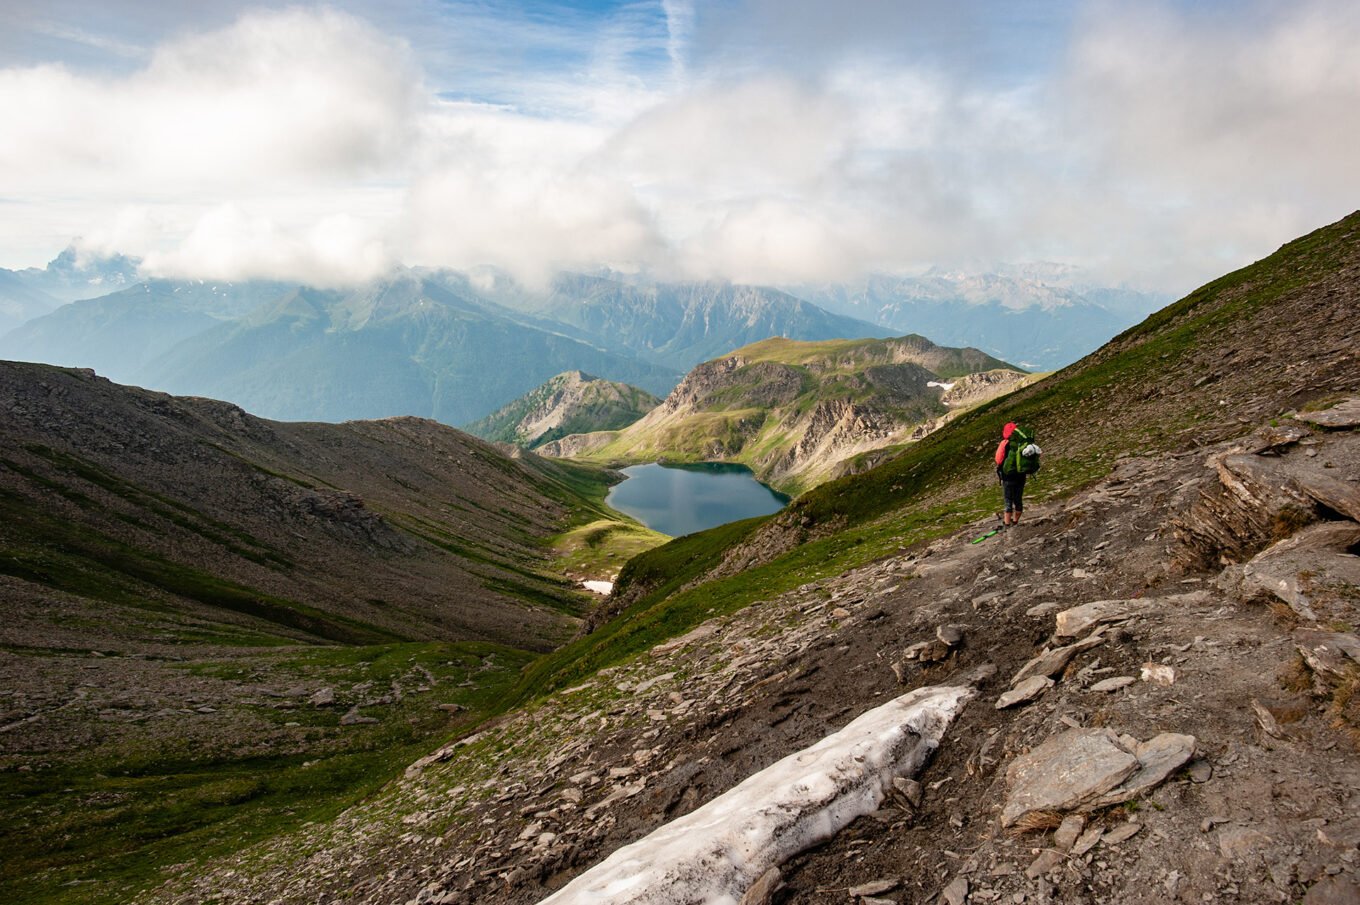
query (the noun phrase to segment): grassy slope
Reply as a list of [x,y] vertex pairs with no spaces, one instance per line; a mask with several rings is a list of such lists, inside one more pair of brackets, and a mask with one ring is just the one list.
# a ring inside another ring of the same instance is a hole
[[857,357],[886,357],[891,344],[904,342],[934,356],[938,361],[936,374],[947,379],[982,370],[1000,368],[1021,369],[976,350],[937,346],[924,337],[912,334],[894,340],[876,339],[852,339],[809,342],[773,337],[736,350],[730,355],[743,357],[752,363],[767,362],[795,365],[815,365],[829,362],[854,368],[864,362],[853,361]]
[[[87,643],[115,659],[147,657],[150,699],[176,684],[176,670],[201,681],[220,680],[225,698],[245,701],[227,721],[249,729],[224,729],[216,738],[182,736],[149,710],[126,733],[94,727],[82,744],[30,751],[15,732],[0,751],[0,883],[6,903],[115,903],[158,880],[165,865],[221,855],[309,820],[324,820],[377,788],[415,759],[502,708],[504,698],[534,653],[482,642],[423,642],[399,638],[381,628],[262,591],[128,543],[80,519],[47,515],[27,495],[0,488],[0,515],[7,527],[0,551],[0,574],[63,601],[82,601],[80,615],[98,633],[111,623],[118,630]],[[267,543],[68,454],[34,446],[27,451],[48,466],[43,472],[0,455],[0,465],[80,511],[109,512],[91,494],[110,493],[143,530],[202,538],[273,570],[290,570],[297,565]],[[541,498],[561,505],[566,535],[613,517],[618,531],[592,549],[602,555],[618,549],[617,533],[635,553],[639,546],[629,524],[602,504],[613,476],[595,466],[528,458],[525,472],[498,456],[493,466],[515,470]],[[587,599],[561,578],[494,550],[478,550],[434,524],[376,502],[374,508],[406,531],[475,561],[484,557],[499,582],[517,574],[523,581],[499,590],[538,605],[579,610]],[[250,688],[333,685],[338,691],[370,683],[378,689],[419,666],[435,679],[432,689],[362,711],[379,723],[340,726],[345,707],[322,709],[295,702],[282,710]],[[0,651],[42,674],[44,661],[75,671],[88,652],[53,643],[53,647],[11,646]],[[550,548],[556,539],[524,536],[519,540]],[[439,704],[460,704],[467,709],[453,719]],[[313,482],[281,475],[259,465],[257,469],[309,487]],[[275,726],[267,740],[258,734],[260,724]],[[203,721],[218,717],[191,714],[180,719]],[[469,455],[492,454],[474,446]]]
[[[6,855],[0,865],[0,887],[11,905],[121,903],[158,878],[161,867],[225,855],[255,841],[310,821],[326,820],[379,787],[414,760],[442,742],[457,725],[474,725],[494,710],[532,655],[496,644],[432,642],[358,647],[286,648],[179,666],[185,673],[228,681],[247,679],[267,669],[276,682],[328,683],[341,687],[367,681],[383,688],[418,665],[436,678],[434,692],[363,710],[379,723],[339,726],[340,709],[321,710],[301,703],[283,711],[256,704],[252,709],[260,718],[295,727],[298,745],[281,750],[209,751],[181,744],[104,746],[63,757],[52,756],[34,772],[0,771],[0,835]],[[461,704],[468,709],[452,720],[440,703]]]
[[[617,464],[658,460],[687,463],[715,460],[747,465],[763,480],[771,481],[782,492],[796,494],[818,483],[835,462],[802,469],[796,474],[772,476],[769,466],[803,437],[798,422],[823,402],[842,399],[894,411],[904,426],[942,415],[948,410],[933,400],[926,399],[894,406],[882,392],[863,381],[865,367],[892,364],[894,345],[906,344],[927,357],[935,375],[947,378],[1008,365],[976,351],[940,348],[921,337],[908,336],[896,341],[861,339],[808,342],[773,337],[741,348],[726,357],[739,357],[747,363],[722,379],[726,386],[703,401],[704,409],[654,424],[643,422],[623,431],[596,434],[601,445],[578,456],[581,460]],[[763,365],[790,369],[801,381],[801,390],[793,400],[770,407],[760,401],[767,372]]]
[[[1354,273],[1360,253],[1360,214],[1286,244],[1277,254],[1210,283],[1128,331],[1091,356],[1023,390],[976,408],[872,471],[820,485],[777,516],[726,526],[675,541],[631,561],[621,576],[619,591],[635,599],[609,626],[537,661],[516,690],[517,700],[529,700],[683,632],[709,618],[828,575],[837,574],[914,544],[948,534],[994,510],[999,499],[989,461],[1001,424],[1014,419],[1037,425],[1047,462],[1029,489],[1033,502],[1065,496],[1107,474],[1118,456],[1179,449],[1249,429],[1234,418],[1235,410],[1281,412],[1308,375],[1286,373],[1291,349],[1278,349],[1278,362],[1257,362],[1250,373],[1235,373],[1229,365],[1239,348],[1291,329],[1290,304],[1305,314],[1324,283],[1343,271]],[[780,553],[772,558],[755,553],[752,568],[706,582],[701,579],[742,543],[758,551],[760,537]]]

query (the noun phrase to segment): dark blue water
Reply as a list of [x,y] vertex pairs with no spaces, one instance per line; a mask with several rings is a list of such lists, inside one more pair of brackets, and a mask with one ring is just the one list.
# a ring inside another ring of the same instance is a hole
[[628,479],[610,489],[607,504],[637,519],[654,530],[676,537],[746,518],[777,512],[787,504],[788,498],[759,483],[745,466],[712,463],[698,465],[673,466],[656,464],[633,466],[621,469]]

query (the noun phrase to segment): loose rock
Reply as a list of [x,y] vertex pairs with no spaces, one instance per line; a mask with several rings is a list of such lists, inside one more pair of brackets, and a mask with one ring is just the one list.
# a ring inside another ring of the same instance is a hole
[[1052,679],[1042,675],[1035,675],[1024,680],[1010,690],[1001,695],[994,707],[999,710],[1036,700],[1045,690],[1053,687],[1055,683]]
[[1169,665],[1148,662],[1143,664],[1140,675],[1142,681],[1149,682],[1166,687],[1173,685],[1178,677],[1177,670]]
[[1120,676],[1110,678],[1097,682],[1090,686],[1089,690],[1095,692],[1113,692],[1133,684],[1137,680],[1130,676]]

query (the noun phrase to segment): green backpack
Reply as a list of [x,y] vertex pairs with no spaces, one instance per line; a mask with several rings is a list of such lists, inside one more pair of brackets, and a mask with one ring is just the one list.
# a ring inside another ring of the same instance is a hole
[[1007,450],[1002,467],[1003,476],[1031,475],[1038,472],[1041,464],[1040,459],[1042,451],[1037,445],[1034,432],[1028,428],[1016,427],[1009,438]]

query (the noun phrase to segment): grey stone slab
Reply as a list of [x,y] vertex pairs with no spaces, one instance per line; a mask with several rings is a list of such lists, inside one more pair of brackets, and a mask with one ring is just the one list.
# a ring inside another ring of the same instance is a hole
[[1027,814],[1037,811],[1066,811],[1076,809],[1089,800],[1112,791],[1140,768],[1138,758],[1119,743],[1118,735],[1108,729],[1071,730],[1054,736],[1013,762],[1007,772],[1009,794],[1001,815],[1002,827],[1013,826]]
[[1360,397],[1351,397],[1332,407],[1324,410],[1311,412],[1301,412],[1294,415],[1295,419],[1327,428],[1342,429],[1360,427]]
[[1133,753],[1137,757],[1139,765],[1137,770],[1112,791],[1097,797],[1091,802],[1090,807],[1103,807],[1124,802],[1140,795],[1162,783],[1174,772],[1193,758],[1197,742],[1194,736],[1175,733],[1163,733],[1148,741],[1139,744]]

